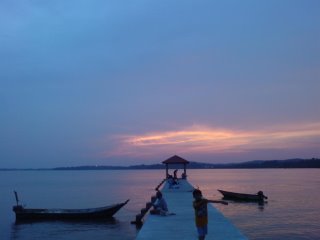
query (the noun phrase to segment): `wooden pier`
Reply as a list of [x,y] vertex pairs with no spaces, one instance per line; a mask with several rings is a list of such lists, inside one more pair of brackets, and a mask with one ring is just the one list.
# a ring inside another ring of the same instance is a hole
[[[161,190],[163,196],[168,204],[169,212],[176,214],[174,215],[165,216],[148,214],[145,218],[144,224],[138,234],[136,240],[155,240],[159,239],[174,240],[193,240],[198,239],[197,231],[195,226],[194,211],[192,204],[193,200],[192,192],[194,188],[186,179],[179,179],[179,185],[174,185],[171,189],[167,180]],[[208,235],[206,236],[206,240],[210,239],[219,240],[243,240],[247,239],[230,221],[211,204],[208,204],[208,214],[209,218],[208,229]]]

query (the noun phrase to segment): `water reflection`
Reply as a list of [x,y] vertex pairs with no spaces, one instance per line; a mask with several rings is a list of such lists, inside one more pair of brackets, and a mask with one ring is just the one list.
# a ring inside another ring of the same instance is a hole
[[235,208],[237,208],[238,207],[243,209],[244,208],[252,209],[256,208],[261,211],[265,210],[265,209],[268,205],[268,201],[258,201],[252,202],[235,200],[231,200],[227,198],[221,198],[225,201],[226,201]]
[[109,234],[114,234],[115,230],[121,228],[123,223],[115,218],[109,218],[111,219],[99,220],[72,220],[46,221],[42,220],[34,221],[22,221],[16,222],[11,225],[11,240],[46,239],[88,239],[98,237],[97,235],[105,234],[106,237]]
[[85,225],[83,226],[90,225],[108,225],[117,224],[118,222],[118,220],[116,218],[112,217],[111,218],[103,219],[84,219],[86,220],[80,219],[75,219],[55,220],[46,220],[42,219],[32,220],[21,220],[17,221],[12,225],[23,225],[42,224],[60,224],[72,224]]

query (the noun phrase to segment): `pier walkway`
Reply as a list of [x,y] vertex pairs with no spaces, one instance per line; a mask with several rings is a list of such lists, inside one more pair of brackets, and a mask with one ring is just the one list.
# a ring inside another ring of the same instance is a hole
[[[154,215],[148,214],[142,227],[137,236],[136,240],[155,240],[159,239],[164,240],[194,240],[198,239],[197,231],[195,225],[194,214],[194,210],[192,206],[193,198],[192,196],[193,186],[186,180],[179,179],[179,188],[175,189],[170,189],[168,183],[166,182],[161,191],[168,205],[169,211],[174,213],[177,215],[165,216]],[[215,208],[212,204],[208,204],[208,214],[209,218],[208,229],[208,235],[206,236],[206,240],[212,239],[217,240],[243,240],[247,239],[234,225]]]

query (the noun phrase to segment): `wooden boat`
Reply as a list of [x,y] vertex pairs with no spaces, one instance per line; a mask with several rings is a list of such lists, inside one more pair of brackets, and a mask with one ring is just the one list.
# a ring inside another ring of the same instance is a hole
[[18,200],[16,192],[15,193],[16,195],[17,205],[12,208],[15,213],[16,217],[16,221],[31,220],[88,220],[92,220],[105,219],[110,218],[125,205],[127,204],[129,200],[122,203],[112,205],[98,208],[78,209],[39,209],[25,208],[18,204]]
[[252,194],[240,193],[226,191],[222,190],[218,190],[224,197],[225,199],[229,199],[245,201],[265,201],[263,200],[268,198],[262,193],[264,192],[260,191],[256,194]]

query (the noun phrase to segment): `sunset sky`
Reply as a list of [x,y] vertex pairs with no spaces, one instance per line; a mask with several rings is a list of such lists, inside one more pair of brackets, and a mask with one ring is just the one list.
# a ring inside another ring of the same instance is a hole
[[148,0],[124,1],[114,0],[54,0],[0,0],[0,168],[50,167],[86,165],[124,165],[157,163],[175,154],[179,155],[191,161],[218,163],[259,160],[320,157],[320,0],[221,1],[171,0],[152,1]]

